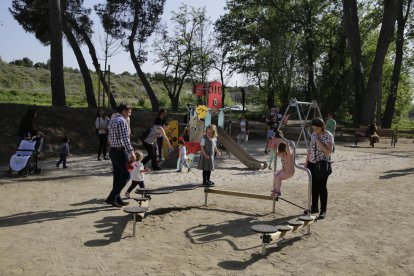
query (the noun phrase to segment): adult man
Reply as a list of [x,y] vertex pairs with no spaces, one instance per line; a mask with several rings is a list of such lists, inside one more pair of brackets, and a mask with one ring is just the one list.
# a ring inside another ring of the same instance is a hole
[[126,118],[128,118],[132,108],[125,104],[120,104],[117,108],[115,113],[110,120],[108,127],[108,137],[110,148],[109,156],[111,160],[113,168],[113,187],[105,202],[115,207],[120,207],[129,204],[121,200],[120,193],[129,180],[130,176],[126,164],[129,160],[127,155],[130,154],[130,160],[135,160],[136,158],[133,147],[130,142],[130,128]]

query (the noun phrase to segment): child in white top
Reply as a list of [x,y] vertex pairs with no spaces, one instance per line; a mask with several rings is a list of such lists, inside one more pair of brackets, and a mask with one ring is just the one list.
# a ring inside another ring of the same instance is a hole
[[144,166],[142,162],[141,162],[144,156],[142,152],[136,150],[135,154],[137,159],[130,164],[128,165],[132,167],[131,175],[131,179],[132,181],[131,185],[126,192],[125,195],[126,198],[130,198],[130,193],[138,184],[140,188],[145,188],[144,179],[144,174],[145,172],[149,172],[151,170],[144,168]]
[[188,169],[188,172],[192,171],[188,163],[187,150],[185,146],[185,145],[184,141],[181,140],[178,142],[179,146],[179,166],[177,171],[175,172],[181,172],[183,166]]
[[270,194],[274,197],[277,197],[281,195],[281,190],[282,180],[285,180],[290,178],[294,175],[295,171],[294,163],[292,154],[288,143],[287,140],[283,140],[285,141],[280,142],[278,146],[278,157],[281,157],[282,169],[275,173],[274,176],[274,180],[272,194]]

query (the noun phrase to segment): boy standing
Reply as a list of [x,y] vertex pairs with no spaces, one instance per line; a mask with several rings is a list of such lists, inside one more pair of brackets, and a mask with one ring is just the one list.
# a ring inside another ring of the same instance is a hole
[[66,136],[64,136],[62,141],[63,141],[62,145],[60,147],[60,158],[56,165],[56,168],[59,169],[60,164],[63,163],[63,167],[64,169],[68,167],[66,165],[67,157],[69,154],[69,138]]

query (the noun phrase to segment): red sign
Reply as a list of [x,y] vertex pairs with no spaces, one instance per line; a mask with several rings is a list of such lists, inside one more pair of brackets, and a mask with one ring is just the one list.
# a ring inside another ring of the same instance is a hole
[[215,108],[221,108],[222,106],[222,85],[220,82],[214,81],[216,82],[210,82],[209,85],[208,103],[208,107],[212,109]]
[[206,90],[205,89],[204,84],[199,83],[199,84],[194,85],[193,88],[193,94],[195,94],[200,97],[205,95]]

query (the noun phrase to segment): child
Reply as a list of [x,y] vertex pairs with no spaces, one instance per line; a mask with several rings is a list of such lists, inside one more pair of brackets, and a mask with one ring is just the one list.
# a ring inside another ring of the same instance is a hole
[[67,157],[69,154],[69,138],[66,136],[64,136],[62,140],[63,143],[62,144],[60,147],[60,158],[56,165],[56,168],[59,169],[59,165],[63,162],[63,168],[66,169],[67,167],[66,165]]
[[203,185],[208,186],[213,186],[214,182],[210,181],[211,170],[214,170],[214,151],[220,158],[221,154],[216,145],[217,136],[216,125],[209,125],[206,129],[205,135],[203,137],[200,142],[201,150],[200,160],[197,168],[203,171]]
[[187,159],[188,161],[187,154],[187,150],[185,146],[185,144],[183,140],[181,140],[177,143],[179,144],[179,167],[177,171],[175,172],[181,172],[183,166],[188,169],[188,173],[189,171],[190,173],[191,169],[189,165]]
[[282,180],[285,180],[290,178],[294,175],[295,171],[293,158],[288,142],[284,138],[284,141],[280,142],[278,146],[278,155],[281,159],[282,167],[282,169],[275,173],[274,176],[274,180],[272,193],[272,197],[277,197],[281,195],[281,188]]
[[[277,149],[279,144],[284,138],[282,131],[278,130],[276,130],[273,137],[271,137],[266,148],[267,148],[266,153],[270,153],[269,156],[268,166],[269,170],[273,169],[271,167],[273,160],[274,160],[277,153]],[[275,162],[275,170],[276,168],[276,160]]]
[[130,193],[138,184],[140,188],[145,188],[144,179],[144,173],[151,171],[143,167],[144,166],[142,162],[141,162],[144,156],[142,152],[138,151],[135,152],[136,158],[136,160],[132,162],[131,166],[132,168],[131,174],[131,178],[132,182],[131,185],[126,192],[125,195],[126,198],[130,198]]

